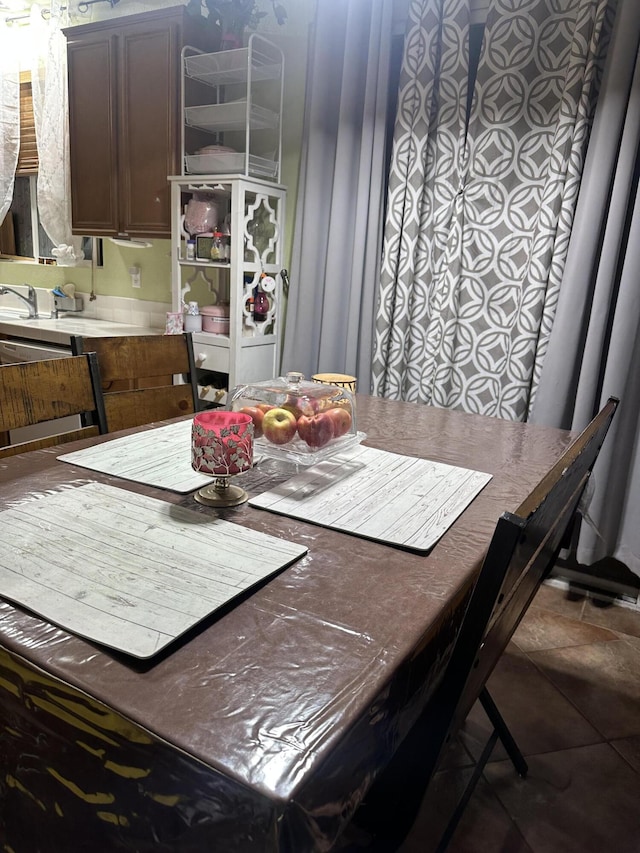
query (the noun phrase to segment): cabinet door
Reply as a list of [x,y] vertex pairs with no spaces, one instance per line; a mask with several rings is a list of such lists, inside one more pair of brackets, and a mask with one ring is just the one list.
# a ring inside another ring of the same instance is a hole
[[180,52],[184,41],[204,51],[213,50],[214,31],[204,25],[204,19],[190,16],[183,5],[65,29],[68,40],[71,170],[73,233],[100,236],[169,237],[171,232],[169,176],[180,173]]
[[181,34],[178,25],[160,22],[125,30],[120,37],[119,116],[119,169],[121,233],[128,236],[165,237],[170,235],[170,191],[167,176],[179,172],[179,63]]
[[106,236],[118,234],[117,134],[116,119],[117,42],[112,34],[94,34],[93,37],[70,43],[68,49],[69,117],[71,182],[73,233],[83,235]]

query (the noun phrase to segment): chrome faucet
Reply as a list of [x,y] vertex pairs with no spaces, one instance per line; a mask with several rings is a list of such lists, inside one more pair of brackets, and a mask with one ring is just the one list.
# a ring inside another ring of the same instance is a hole
[[26,304],[28,308],[28,318],[38,318],[37,305],[37,299],[36,292],[33,286],[29,285],[25,285],[28,289],[28,295],[25,296],[12,287],[4,285],[0,285],[0,295],[11,293],[16,296]]

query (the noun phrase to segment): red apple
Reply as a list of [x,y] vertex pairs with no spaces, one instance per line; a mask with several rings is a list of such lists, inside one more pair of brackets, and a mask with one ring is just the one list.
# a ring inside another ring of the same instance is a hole
[[276,407],[272,405],[264,403],[260,403],[256,405],[256,408],[260,409],[264,413]]
[[331,419],[335,438],[343,436],[351,429],[352,421],[351,415],[346,408],[340,407],[335,407],[325,411],[325,416]]
[[282,408],[292,413],[296,421],[303,413],[302,409],[299,407],[297,397],[295,402],[289,399],[282,404]]
[[311,416],[302,415],[297,422],[298,435],[311,447],[320,448],[327,444],[334,437],[332,419],[328,417],[326,413],[321,413]]
[[336,406],[336,398],[341,395],[341,391],[337,387],[334,391],[324,395],[318,399],[318,411],[326,411]]
[[292,412],[297,419],[302,415],[313,416],[318,410],[318,404],[316,399],[307,397],[306,395],[300,396],[288,394],[282,407]]
[[239,411],[248,415],[252,418],[254,427],[254,438],[260,438],[263,434],[263,421],[265,413],[263,410],[256,406],[247,406],[240,409]]
[[293,439],[296,433],[297,425],[296,419],[290,411],[281,407],[273,407],[264,413],[262,424],[263,434],[270,442],[279,445],[285,444]]
[[301,397],[299,404],[303,415],[310,416],[317,414],[320,409],[320,401],[317,397]]

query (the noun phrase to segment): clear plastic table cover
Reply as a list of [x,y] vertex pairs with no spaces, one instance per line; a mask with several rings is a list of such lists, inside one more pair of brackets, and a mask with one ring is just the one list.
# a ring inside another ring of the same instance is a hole
[[[469,591],[500,512],[514,510],[570,442],[571,434],[563,431],[359,396],[358,416],[372,446],[491,472],[494,478],[430,553],[423,556],[244,506],[220,511],[227,520],[307,545],[309,554],[226,612],[205,622],[157,659],[144,666],[85,641],[0,599],[0,761],[1,838],[7,849],[171,851],[328,851],[432,692],[448,656]],[[97,479],[194,509],[194,514],[215,512],[185,496],[127,482],[56,461],[57,455],[90,443],[86,441],[0,461],[0,510]],[[242,477],[245,488],[255,494],[290,476],[295,468],[268,459]]]

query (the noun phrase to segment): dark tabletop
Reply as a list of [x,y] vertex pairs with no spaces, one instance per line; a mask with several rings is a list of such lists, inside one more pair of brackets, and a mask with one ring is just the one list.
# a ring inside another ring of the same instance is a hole
[[[451,638],[448,632],[477,573],[500,513],[515,509],[572,440],[570,432],[370,397],[358,396],[358,429],[366,431],[368,445],[403,454],[418,456],[491,473],[492,480],[426,557],[243,505],[219,512],[222,518],[308,546],[308,554],[240,602],[209,619],[151,664],[139,665],[77,637],[6,602],[0,602],[0,636],[5,649],[109,706],[161,739],[262,797],[282,803],[295,801],[303,811],[330,807],[331,797],[344,798],[365,784],[389,753],[428,696]],[[57,460],[56,456],[109,437],[13,457],[0,463],[0,510],[60,490],[99,480],[209,514],[217,511],[197,504],[193,498],[94,473]],[[242,477],[242,485],[254,495],[295,472],[267,460]]]

